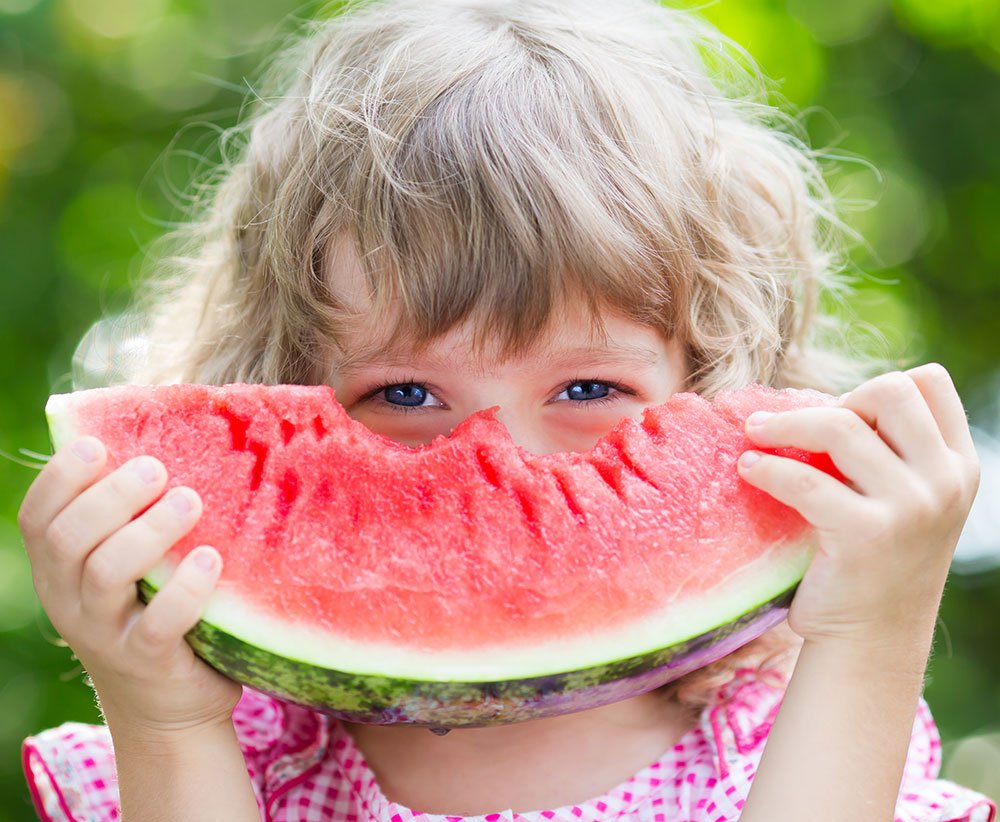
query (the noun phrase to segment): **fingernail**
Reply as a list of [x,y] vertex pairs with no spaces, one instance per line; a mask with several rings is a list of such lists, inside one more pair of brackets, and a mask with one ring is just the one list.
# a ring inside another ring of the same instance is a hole
[[194,553],[193,562],[198,569],[207,572],[211,572],[215,570],[217,563],[217,555],[214,551],[206,549],[197,549]]
[[168,494],[166,498],[166,502],[177,515],[185,516],[191,512],[194,507],[193,502],[188,494],[178,488]]
[[98,442],[92,438],[85,438],[77,441],[72,447],[72,451],[78,458],[87,463],[91,463],[95,462],[99,459],[101,451]]
[[159,479],[160,475],[159,465],[153,460],[149,458],[139,458],[133,462],[132,468],[142,481],[149,483],[155,482]]
[[760,459],[760,453],[756,451],[746,451],[741,456],[739,461],[742,467],[748,467],[752,465]]
[[747,420],[748,424],[752,426],[760,425],[769,418],[773,416],[773,412],[757,411],[750,415]]

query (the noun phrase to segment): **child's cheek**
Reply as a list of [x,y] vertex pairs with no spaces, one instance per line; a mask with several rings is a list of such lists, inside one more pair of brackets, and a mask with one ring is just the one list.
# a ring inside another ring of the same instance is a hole
[[428,444],[437,436],[447,436],[453,429],[457,421],[452,421],[452,416],[444,413],[410,412],[377,412],[364,409],[349,412],[351,417],[364,425],[370,430],[393,441],[412,447],[416,447]]

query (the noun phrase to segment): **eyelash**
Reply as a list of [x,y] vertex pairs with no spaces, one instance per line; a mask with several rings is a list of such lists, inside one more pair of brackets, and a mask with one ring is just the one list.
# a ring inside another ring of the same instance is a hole
[[[375,400],[379,405],[390,408],[392,412],[404,414],[425,411],[424,407],[402,406],[387,402],[378,396],[385,388],[401,385],[413,385],[431,393],[429,385],[414,378],[373,385],[362,393],[362,400]],[[592,382],[605,385],[619,393],[606,397],[589,400],[563,400],[576,407],[585,406],[591,407],[608,405],[614,403],[623,395],[635,395],[634,391],[616,382],[589,377],[582,377],[569,380],[560,387],[559,393],[568,389],[571,385],[582,382]]]

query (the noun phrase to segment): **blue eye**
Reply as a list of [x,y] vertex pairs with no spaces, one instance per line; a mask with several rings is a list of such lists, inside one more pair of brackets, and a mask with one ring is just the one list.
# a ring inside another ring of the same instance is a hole
[[581,380],[571,383],[565,390],[567,395],[567,399],[575,401],[582,401],[606,398],[610,391],[610,386],[605,383]]
[[383,398],[389,404],[406,407],[421,407],[429,394],[423,386],[413,383],[403,383],[384,387],[382,390]]
[[564,388],[555,399],[569,401],[573,407],[582,408],[593,408],[619,402],[625,395],[635,395],[634,391],[618,383],[591,379],[577,379],[565,384]]
[[[373,387],[365,392],[365,396],[388,410],[404,413],[410,411],[438,408],[447,409],[446,405],[438,401],[427,385],[414,380]],[[631,395],[635,392],[614,382],[587,379],[576,379],[564,384],[565,388],[553,399],[571,402],[572,407],[596,407],[616,402],[626,395]]]

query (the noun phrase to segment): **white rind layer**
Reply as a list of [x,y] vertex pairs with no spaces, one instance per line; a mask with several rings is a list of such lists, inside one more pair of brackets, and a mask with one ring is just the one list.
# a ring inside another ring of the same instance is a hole
[[73,417],[71,410],[74,394],[59,394],[50,396],[45,407],[45,412],[53,445],[56,450],[75,438],[78,433],[73,423]]
[[[603,632],[524,646],[500,645],[464,650],[441,651],[369,641],[357,642],[329,632],[276,619],[224,589],[216,591],[205,610],[203,620],[247,644],[302,663],[349,673],[438,681],[496,681],[548,675],[595,666],[681,644],[727,624],[791,588],[802,578],[812,555],[812,542],[795,542],[774,550],[745,566],[708,592],[701,590],[689,600],[671,603],[641,620]],[[170,567],[162,563],[145,578],[158,590],[169,579]]]

